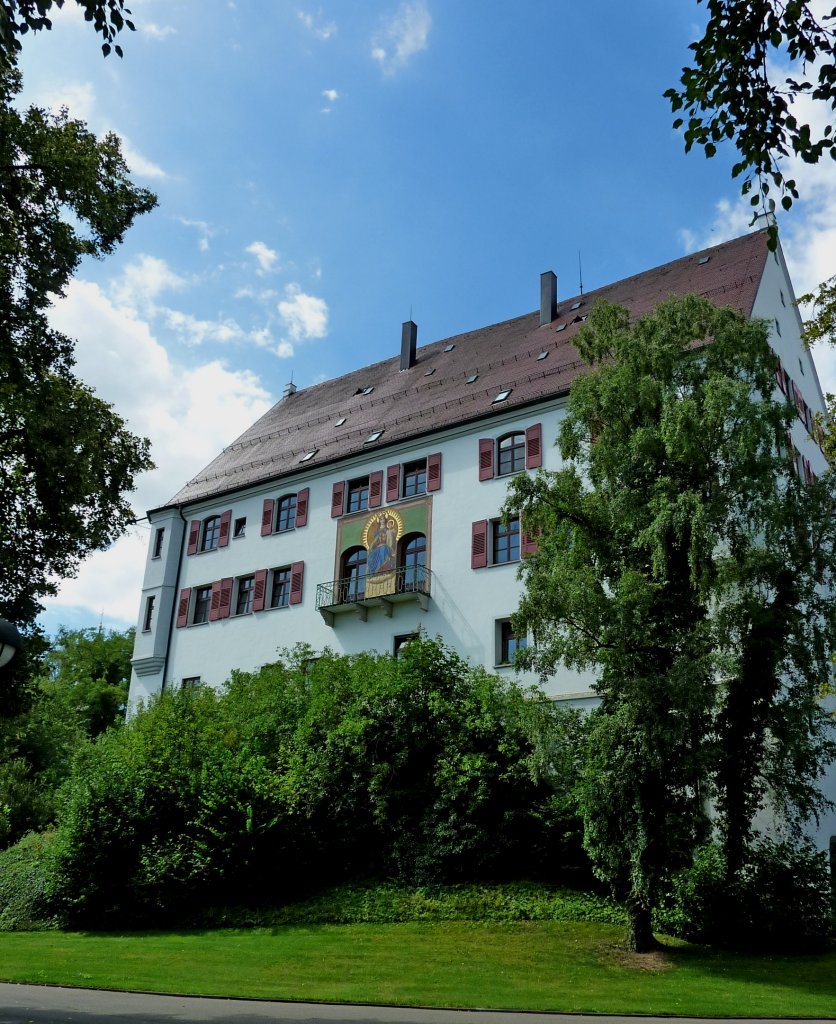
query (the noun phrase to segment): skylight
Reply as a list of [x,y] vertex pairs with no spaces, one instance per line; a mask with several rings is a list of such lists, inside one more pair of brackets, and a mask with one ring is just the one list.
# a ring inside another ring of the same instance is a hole
[[710,255],[705,255],[701,257],[700,257],[698,261],[698,265],[702,265],[707,263],[710,259]]
[[504,401],[508,398],[511,393],[513,389],[509,388],[499,392],[497,396],[493,399],[492,404],[496,404]]
[[555,331],[558,332],[564,331],[567,325],[564,322],[556,327]]
[[335,422],[334,427],[338,427],[342,425],[346,422],[346,417],[341,417]]
[[369,395],[373,392],[374,388],[374,386],[369,386],[361,391],[361,394],[365,396]]
[[471,384],[475,382],[478,378],[478,373],[473,373],[466,378],[466,383]]
[[449,352],[453,350],[456,347],[454,343],[451,343],[446,346],[445,347],[443,351],[445,352]]
[[577,301],[570,306],[570,310],[574,311],[575,310],[579,309],[583,303],[582,301]]
[[537,361],[541,361],[547,358],[549,353],[547,352],[549,351],[541,351],[537,357]]
[[372,433],[364,442],[364,444],[369,444],[373,443],[379,439],[384,431],[383,429]]
[[302,463],[306,462],[313,458],[319,450],[315,448],[304,455],[299,461]]
[[424,376],[430,376],[434,374],[435,373],[435,369],[436,368],[432,367],[425,371]]

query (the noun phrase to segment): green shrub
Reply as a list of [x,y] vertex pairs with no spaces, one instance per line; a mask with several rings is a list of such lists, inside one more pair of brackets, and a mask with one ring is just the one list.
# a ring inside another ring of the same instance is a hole
[[666,904],[658,918],[658,927],[688,940],[728,948],[762,951],[801,951],[819,948],[831,938],[832,918],[830,879],[826,857],[807,840],[794,844],[762,838],[750,848],[747,862],[737,879],[727,881],[722,851],[716,844],[706,845],[698,851],[692,867],[674,876]]
[[28,834],[11,847],[0,852],[0,931],[25,930],[39,930],[58,927],[59,922],[52,910],[53,903],[51,889],[53,874],[54,848],[55,835],[51,832]]

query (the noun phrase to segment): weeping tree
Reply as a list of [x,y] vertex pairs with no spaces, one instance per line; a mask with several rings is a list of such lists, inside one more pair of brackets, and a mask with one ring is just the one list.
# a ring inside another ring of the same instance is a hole
[[730,879],[741,869],[754,834],[754,819],[768,797],[774,812],[793,829],[823,804],[816,782],[833,752],[826,717],[817,701],[834,641],[832,491],[829,477],[806,485],[791,471],[785,442],[794,414],[793,406],[774,400],[774,363],[765,326],[696,296],[671,299],[634,323],[621,307],[599,302],[578,335],[577,348],[591,369],[574,383],[557,442],[565,465],[560,471],[514,478],[503,514],[522,517],[539,548],[520,565],[524,591],[513,629],[534,640],[518,657],[523,666],[549,676],[560,667],[595,669],[600,706],[591,715],[587,754],[578,793],[587,848],[597,872],[628,904],[631,948],[641,952],[653,948],[652,915],[669,874],[690,863],[694,851],[716,824],[725,848]]

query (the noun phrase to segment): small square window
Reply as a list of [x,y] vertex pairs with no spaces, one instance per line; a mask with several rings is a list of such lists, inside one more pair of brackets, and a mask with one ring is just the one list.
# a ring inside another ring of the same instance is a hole
[[478,378],[478,373],[470,374],[466,379],[466,383],[471,384],[475,382]]
[[361,390],[361,394],[364,396],[370,395],[374,390],[374,386],[370,386],[366,388]]
[[245,536],[246,522],[246,517],[235,518],[233,532],[233,539],[241,538]]
[[317,453],[319,449],[313,449],[300,458],[300,463],[306,462],[313,458]]
[[406,646],[417,637],[417,633],[413,632],[405,634],[398,635],[393,638],[393,656],[397,661]]
[[200,686],[201,682],[201,676],[192,676],[190,677],[183,677],[181,681],[181,689],[192,689]]
[[161,556],[165,532],[165,528],[159,527],[155,533],[152,558],[160,558]]
[[492,404],[495,404],[503,402],[509,397],[513,389],[510,388],[500,391],[494,399],[493,398]]

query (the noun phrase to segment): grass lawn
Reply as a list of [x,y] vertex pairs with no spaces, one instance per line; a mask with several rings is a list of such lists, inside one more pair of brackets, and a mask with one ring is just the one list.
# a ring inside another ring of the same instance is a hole
[[549,1010],[721,1016],[836,1017],[836,952],[799,957],[758,957],[716,953],[672,941],[663,952],[642,958],[629,953],[623,945],[623,929],[613,925],[553,922],[477,923],[454,921],[429,923],[292,926],[255,929],[115,934],[40,932],[1,935],[0,980],[120,989],[265,998]]

